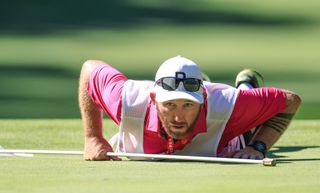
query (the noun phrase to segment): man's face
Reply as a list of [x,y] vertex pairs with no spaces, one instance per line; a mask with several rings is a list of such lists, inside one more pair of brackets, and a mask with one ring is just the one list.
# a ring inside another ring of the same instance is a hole
[[164,102],[159,103],[155,102],[158,113],[158,115],[164,128],[168,135],[175,139],[180,139],[184,136],[191,130],[192,130],[200,113],[200,112],[202,105],[189,100],[181,99],[175,99],[177,100],[172,100]]

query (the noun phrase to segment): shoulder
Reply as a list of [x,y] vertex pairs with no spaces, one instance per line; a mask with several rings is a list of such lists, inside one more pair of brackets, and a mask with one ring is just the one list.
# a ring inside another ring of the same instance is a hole
[[238,94],[238,89],[229,85],[220,83],[212,83],[204,81],[204,87],[206,91],[207,96],[210,98],[220,96],[224,97],[223,96],[227,97],[229,96],[236,97]]
[[218,117],[222,116],[221,120],[225,120],[224,116],[226,115],[230,115],[231,112],[235,104],[238,94],[238,89],[235,88],[226,84],[216,83],[211,83],[205,82],[204,85],[206,92],[208,104],[208,113],[214,115],[208,117],[214,117],[218,118]]
[[150,81],[144,81],[130,80],[130,79],[126,81],[124,85],[124,89],[122,95],[123,99],[127,101],[126,102],[135,105],[148,102],[150,93],[153,89],[154,82]]
[[[130,92],[135,91],[139,92],[144,91],[150,91],[152,90],[154,86],[154,82],[153,81],[143,80],[134,80],[128,79],[125,84],[126,89],[130,90]],[[147,92],[146,94],[148,94]]]
[[210,91],[226,90],[227,89],[235,90],[237,89],[229,85],[221,83],[213,83],[205,81],[203,83],[206,90],[209,91]]
[[150,99],[150,91],[153,87],[154,82],[150,81],[143,81],[127,80],[124,85],[124,88],[122,92],[122,116],[125,117],[134,117],[142,119],[146,116],[145,115]]

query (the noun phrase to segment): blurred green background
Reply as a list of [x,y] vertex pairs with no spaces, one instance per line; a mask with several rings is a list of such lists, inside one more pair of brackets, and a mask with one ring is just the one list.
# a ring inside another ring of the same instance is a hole
[[0,118],[80,118],[77,100],[78,77],[82,63],[88,59],[99,59],[108,62],[132,79],[152,79],[159,65],[168,58],[177,55],[183,55],[195,61],[210,76],[212,81],[233,84],[237,72],[244,68],[255,68],[263,74],[266,80],[266,86],[274,86],[290,89],[299,93],[303,100],[303,104],[297,115],[298,119],[320,119],[320,95],[319,87],[320,61],[320,2],[315,0],[297,1],[289,0],[279,1],[275,0],[263,1],[217,0],[172,0],[168,1],[154,0],[63,0],[48,1],[34,0],[12,0],[2,2],[0,8]]

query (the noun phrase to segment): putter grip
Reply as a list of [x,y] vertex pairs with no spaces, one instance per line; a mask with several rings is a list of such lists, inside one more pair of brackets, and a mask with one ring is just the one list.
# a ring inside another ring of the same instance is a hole
[[266,158],[265,157],[262,161],[263,165],[266,166],[276,166],[276,159]]

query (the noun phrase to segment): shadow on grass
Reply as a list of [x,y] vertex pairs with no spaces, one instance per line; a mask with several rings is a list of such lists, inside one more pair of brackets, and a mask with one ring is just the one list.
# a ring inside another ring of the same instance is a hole
[[[153,3],[152,6],[133,1],[109,0],[95,0],[91,1],[77,0],[70,0],[66,1],[62,0],[49,1],[31,0],[28,1],[14,0],[2,2],[0,9],[0,33],[35,34],[54,33],[66,29],[97,28],[129,28],[138,27],[150,23],[164,22],[168,23],[189,25],[190,24],[220,24],[243,25],[249,25],[275,27],[283,27],[301,25],[307,25],[313,22],[305,18],[301,18],[290,15],[283,15],[275,17],[275,15],[267,15],[233,11],[226,8],[229,5],[210,4],[211,9],[200,9],[200,2],[191,0],[182,2],[175,0],[168,1],[164,6],[163,3],[157,4]],[[207,7],[203,2],[202,6]],[[195,4],[199,5],[196,9]]]
[[49,66],[36,66],[27,64],[25,65],[0,65],[0,114],[0,118],[79,118],[79,113],[77,99],[78,75],[74,72],[70,70],[48,65]]
[[288,163],[297,162],[316,161],[320,161],[320,157],[312,158],[287,158],[287,156],[277,155],[275,154],[280,153],[287,153],[301,151],[308,149],[313,149],[320,148],[320,146],[275,146],[272,150],[268,152],[267,157],[272,158],[276,158],[278,164],[279,163]]
[[280,153],[287,153],[301,151],[307,149],[309,149],[320,148],[320,146],[274,146],[268,153],[270,157],[276,158],[287,157],[285,156],[278,156],[275,154]]
[[[80,118],[77,97],[78,81],[80,70],[72,69],[56,66],[52,64],[41,65],[13,63],[15,64],[0,64],[0,118]],[[302,107],[295,118],[314,119],[318,119],[320,115],[318,110],[320,103],[311,102],[311,103],[304,102]],[[230,72],[216,73],[209,71],[207,73],[214,82],[218,82],[233,85],[234,80],[237,73],[235,72]],[[153,80],[155,72],[146,72],[139,70],[133,70],[131,69],[123,72],[128,78],[136,80]],[[315,79],[315,75],[310,73],[307,77]],[[294,72],[288,79],[295,76]],[[271,78],[277,77],[279,75],[273,75]]]
[[78,76],[79,75],[70,70],[63,68],[56,67],[56,65],[50,64],[46,64],[42,66],[35,66],[32,64],[24,63],[26,64],[16,65],[6,65],[0,64],[0,77],[8,76],[12,77],[17,76],[17,77],[26,76],[39,76],[54,77],[73,78],[77,78]]

